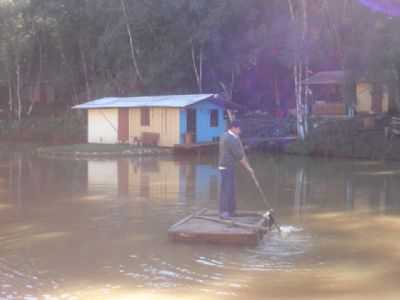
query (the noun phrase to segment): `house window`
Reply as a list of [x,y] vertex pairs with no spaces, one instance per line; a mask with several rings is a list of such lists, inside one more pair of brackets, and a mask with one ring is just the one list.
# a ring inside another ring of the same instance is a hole
[[150,109],[148,108],[141,108],[141,126],[150,126]]
[[210,127],[218,127],[219,125],[219,111],[215,109],[216,110],[211,110],[210,113]]

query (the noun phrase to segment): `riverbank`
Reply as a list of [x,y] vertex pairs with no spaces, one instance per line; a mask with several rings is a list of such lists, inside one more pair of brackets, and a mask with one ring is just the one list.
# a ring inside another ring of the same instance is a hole
[[31,143],[13,143],[1,142],[0,145],[0,159],[6,159],[12,154],[20,153],[32,155],[36,153],[37,153],[37,149],[42,145]]
[[319,124],[310,133],[305,140],[298,140],[286,146],[284,152],[290,154],[312,156],[333,157],[355,159],[384,160],[400,160],[400,137],[394,137],[391,139],[385,138],[384,127],[387,121],[384,119],[375,120],[357,119],[349,119],[345,120],[325,120],[325,123]]
[[2,143],[16,144],[17,143],[65,144],[81,143],[86,140],[86,134],[87,130],[86,125],[85,116],[75,112],[66,112],[65,114],[57,116],[45,117],[31,117],[20,120],[0,120],[0,139]]
[[113,157],[118,156],[122,157],[133,156],[152,156],[167,155],[172,154],[172,149],[168,148],[154,147],[140,147],[127,144],[74,144],[72,145],[50,146],[44,147],[40,147],[36,150],[39,155],[53,157]]
[[[255,151],[281,153],[305,156],[333,157],[353,159],[384,160],[393,160],[400,161],[400,138],[395,136],[391,141],[385,137],[384,130],[387,119],[372,117],[359,117],[348,119],[326,119],[314,120],[309,134],[305,140],[287,141],[280,137],[294,133],[292,120],[280,120],[281,124],[277,124],[264,117],[267,121],[261,122],[262,117],[243,119],[244,128],[242,139],[248,148]],[[58,157],[71,157],[144,156],[172,154],[173,149],[153,147],[140,147],[123,144],[114,145],[96,144],[85,144],[86,138],[84,134],[86,130],[84,119],[77,114],[71,113],[63,116],[48,118],[33,118],[20,121],[0,122],[0,138],[2,142],[0,150],[13,148],[17,145],[45,156]],[[282,128],[286,128],[282,135]],[[37,144],[48,146],[43,147]],[[22,145],[30,145],[26,147]]]

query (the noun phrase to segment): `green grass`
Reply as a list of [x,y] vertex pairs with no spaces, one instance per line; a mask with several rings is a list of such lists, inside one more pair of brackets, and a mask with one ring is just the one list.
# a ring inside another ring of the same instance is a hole
[[132,150],[137,149],[137,147],[132,145],[118,144],[76,144],[72,145],[52,146],[41,148],[48,151],[61,152],[114,152],[122,152],[128,150]]
[[166,154],[170,153],[170,149],[157,147],[141,147],[125,144],[74,144],[72,145],[55,146],[51,146],[43,147],[38,149],[38,153],[46,155],[55,156],[113,156],[132,156],[151,155]]

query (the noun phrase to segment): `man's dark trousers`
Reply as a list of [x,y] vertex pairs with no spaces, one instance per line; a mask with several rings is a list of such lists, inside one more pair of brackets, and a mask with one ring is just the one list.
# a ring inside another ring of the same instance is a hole
[[221,175],[220,196],[220,200],[219,204],[220,204],[219,210],[220,214],[228,213],[232,217],[236,209],[235,188],[235,167],[230,167],[225,169],[220,170]]

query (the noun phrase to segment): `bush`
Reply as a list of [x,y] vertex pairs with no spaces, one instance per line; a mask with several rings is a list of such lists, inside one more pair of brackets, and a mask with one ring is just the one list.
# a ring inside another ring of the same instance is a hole
[[12,120],[0,122],[0,139],[8,141],[22,141],[45,142],[60,142],[60,143],[73,141],[76,142],[85,140],[86,126],[83,118],[76,113],[70,112],[62,116],[49,118],[39,117],[26,118],[20,121]]
[[400,159],[400,153],[396,154],[392,153],[400,141],[395,140],[391,141],[386,140],[384,134],[383,124],[377,124],[377,126],[371,129],[365,129],[362,119],[356,118],[351,119],[339,120],[322,120],[318,123],[314,124],[313,128],[304,141],[299,140],[289,145],[286,149],[287,152],[293,154],[307,155],[330,156],[351,158],[374,159],[382,159],[386,157],[393,159]]

